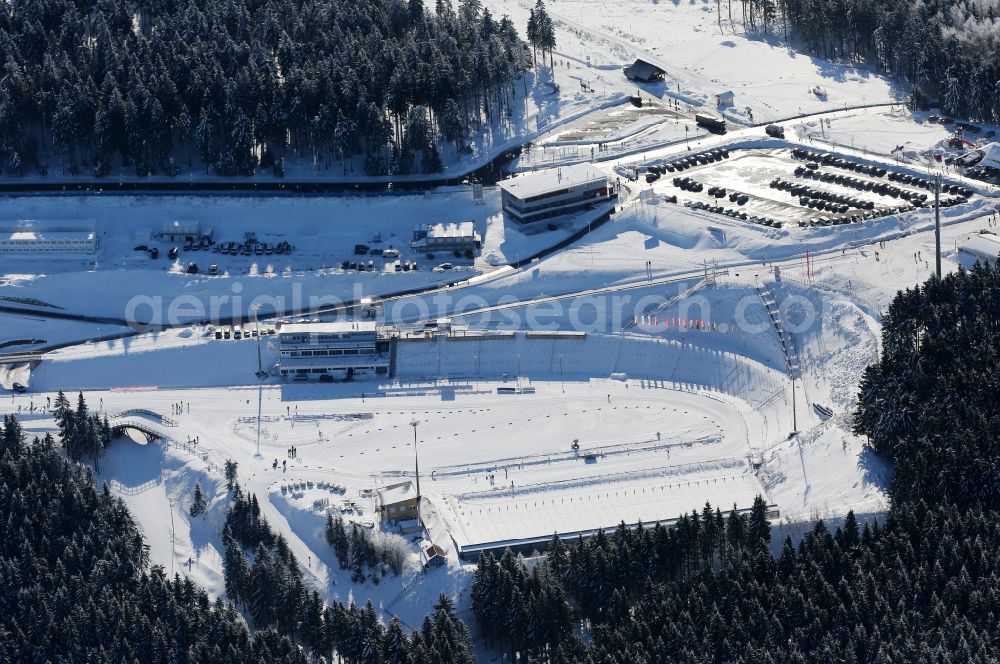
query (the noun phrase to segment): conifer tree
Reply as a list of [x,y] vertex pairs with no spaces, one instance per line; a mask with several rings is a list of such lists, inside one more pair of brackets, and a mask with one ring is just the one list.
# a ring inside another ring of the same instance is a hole
[[204,513],[207,506],[207,502],[203,494],[199,483],[196,482],[193,493],[193,498],[189,510],[192,517],[196,517]]

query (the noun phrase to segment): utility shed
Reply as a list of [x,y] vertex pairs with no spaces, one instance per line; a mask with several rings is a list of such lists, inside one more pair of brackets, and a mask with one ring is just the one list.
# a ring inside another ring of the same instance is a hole
[[649,83],[663,80],[665,71],[657,66],[642,59],[637,59],[633,64],[623,69],[624,73],[628,79],[636,81]]

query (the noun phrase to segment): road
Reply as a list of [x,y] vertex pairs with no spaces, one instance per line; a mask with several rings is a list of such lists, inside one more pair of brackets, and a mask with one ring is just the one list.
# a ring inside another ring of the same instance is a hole
[[[452,292],[509,274],[512,268],[522,269],[580,239],[607,221],[601,220],[581,229],[577,234],[513,265],[473,279],[457,279],[442,285],[399,291],[382,298],[386,303],[416,296],[432,296],[439,293]],[[589,289],[546,296],[503,305],[507,308],[539,302],[612,292],[688,279],[704,274],[702,269],[681,271],[652,280],[641,279],[598,289]],[[767,140],[775,145],[799,145],[795,143],[768,139],[760,126],[740,127],[724,135],[712,135],[692,141],[691,149],[700,151],[743,141]],[[29,310],[0,304],[0,312],[34,315],[57,319],[128,326],[128,321],[109,318],[98,318],[67,311]],[[617,164],[639,164],[688,152],[686,144],[681,143],[648,150],[616,160]],[[335,315],[349,310],[355,303],[349,302],[333,307],[308,308],[261,317],[261,321],[293,316]],[[872,107],[860,109],[842,109],[801,116],[798,120],[809,120],[842,118],[870,112]],[[881,163],[892,163],[888,159],[869,155],[860,150],[837,146],[830,148],[839,153]],[[841,253],[844,247],[855,249],[876,243],[880,240],[849,241],[837,248],[813,253],[814,257]],[[167,327],[187,328],[210,324],[224,325],[246,322],[235,317],[229,320],[188,322]],[[989,191],[988,187],[980,182],[948,172],[947,177],[983,191]],[[741,260],[717,264],[719,269],[737,268],[758,264],[757,260]],[[55,344],[36,349],[36,352],[45,352],[96,340],[90,339]],[[642,185],[626,188],[622,206],[633,204]],[[111,335],[104,335],[98,340],[109,340],[130,337],[145,331],[140,329],[133,329]],[[802,251],[794,256],[777,262],[778,266],[803,260],[806,252]],[[894,108],[900,104],[885,104],[877,108]],[[497,308],[486,307],[478,312],[483,312]],[[472,315],[477,312],[471,311],[461,315]],[[958,223],[954,219],[944,224]]]

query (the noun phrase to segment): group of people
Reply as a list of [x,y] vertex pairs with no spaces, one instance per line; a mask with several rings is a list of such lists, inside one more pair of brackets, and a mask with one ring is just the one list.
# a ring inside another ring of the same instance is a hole
[[[495,486],[496,477],[495,473],[486,473],[486,479],[490,482],[491,486]],[[508,471],[506,467],[502,468],[504,469],[505,480],[509,478]]]
[[[276,469],[278,464],[278,460],[276,457],[272,465],[272,469]],[[282,462],[283,472],[287,470],[287,460],[283,461]]]
[[[179,415],[184,414],[185,410],[185,402],[177,402],[172,405],[172,415]],[[188,401],[186,404],[186,410],[189,414],[190,410],[190,404]]]
[[291,447],[286,449],[287,456],[290,458],[297,458],[297,447],[293,446]]

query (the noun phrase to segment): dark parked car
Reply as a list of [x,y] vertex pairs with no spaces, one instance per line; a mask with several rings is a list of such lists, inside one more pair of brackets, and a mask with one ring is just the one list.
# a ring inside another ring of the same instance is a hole
[[369,246],[362,244],[356,244],[354,250],[355,255],[363,255],[368,254],[369,250]]

